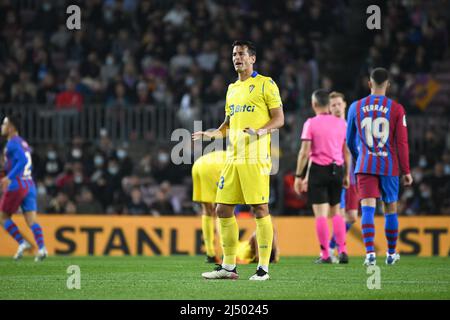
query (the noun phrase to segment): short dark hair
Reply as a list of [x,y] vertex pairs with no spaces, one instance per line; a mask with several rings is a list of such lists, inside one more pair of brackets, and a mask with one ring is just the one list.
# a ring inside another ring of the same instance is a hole
[[11,114],[6,116],[5,118],[9,118],[8,119],[9,124],[13,125],[17,131],[20,131],[21,122],[21,118],[20,114],[14,113],[16,114]]
[[233,42],[232,46],[233,48],[236,46],[246,46],[248,50],[248,52],[250,56],[256,56],[256,48],[254,44],[250,41],[244,40],[237,40]]
[[373,69],[370,75],[370,79],[377,85],[382,85],[385,81],[389,80],[389,72],[384,68],[377,68]]
[[329,105],[330,99],[329,94],[326,90],[322,89],[318,89],[313,92],[312,96],[320,106],[325,107]]

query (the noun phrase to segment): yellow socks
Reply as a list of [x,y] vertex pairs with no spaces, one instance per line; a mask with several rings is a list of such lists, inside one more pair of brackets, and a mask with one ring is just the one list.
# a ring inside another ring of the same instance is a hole
[[235,216],[228,218],[219,218],[220,228],[221,242],[223,253],[224,258],[222,263],[230,268],[236,264],[236,256],[239,240],[239,228]]
[[215,218],[210,216],[204,215],[202,215],[202,230],[204,243],[207,256],[211,257],[215,256],[215,251],[214,238],[215,234],[214,230],[215,222]]
[[259,260],[258,267],[262,267],[267,273],[272,249],[273,237],[273,227],[271,217],[270,215],[263,218],[256,219],[256,235],[258,247],[259,256]]

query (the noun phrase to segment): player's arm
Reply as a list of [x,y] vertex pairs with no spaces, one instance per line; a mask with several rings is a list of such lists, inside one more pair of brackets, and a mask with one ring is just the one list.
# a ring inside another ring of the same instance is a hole
[[358,157],[358,153],[356,137],[357,132],[356,123],[356,105],[354,102],[349,108],[347,124],[346,141],[349,150],[353,158],[354,158],[355,162]]
[[227,130],[229,127],[230,120],[230,116],[226,115],[224,122],[220,125],[218,129],[211,131],[198,131],[193,133],[192,135],[192,139],[195,140],[202,139],[203,136],[210,138],[210,139],[215,138],[225,138],[227,134]]
[[312,135],[310,127],[310,119],[308,119],[303,126],[301,137],[302,142],[301,147],[298,154],[296,171],[294,185],[294,190],[297,194],[301,195],[303,181],[301,176],[310,156],[311,148]]
[[303,180],[302,181],[301,192],[307,192],[308,190],[308,183],[310,171],[312,162],[311,158],[309,158],[308,164],[305,176]]
[[410,173],[409,154],[408,136],[405,112],[403,106],[399,105],[400,108],[398,108],[399,112],[398,116],[396,120],[396,131],[395,140],[397,148],[398,153],[399,163],[400,169],[403,176],[403,181],[405,186],[411,185],[413,181],[412,177]]
[[344,142],[343,146],[344,164],[344,173],[343,184],[344,188],[348,188],[350,185],[350,175],[349,177],[350,172],[351,160],[351,156],[350,151],[345,142]]
[[11,169],[7,176],[6,175],[1,181],[3,191],[8,187],[12,180],[17,176],[24,170],[27,163],[27,159],[24,153],[20,150],[16,144],[10,143],[7,147],[7,154],[9,158],[13,160],[14,165]]
[[308,162],[309,157],[311,150],[311,140],[303,140],[301,146],[300,150],[298,154],[296,172],[294,186],[294,191],[298,194],[300,195],[302,190],[302,186],[303,182],[301,176],[304,169]]
[[11,169],[7,177],[11,180],[18,176],[20,172],[24,170],[27,163],[27,159],[24,152],[22,152],[17,145],[13,144],[11,144],[8,151],[9,152],[9,156],[13,159],[15,164]]

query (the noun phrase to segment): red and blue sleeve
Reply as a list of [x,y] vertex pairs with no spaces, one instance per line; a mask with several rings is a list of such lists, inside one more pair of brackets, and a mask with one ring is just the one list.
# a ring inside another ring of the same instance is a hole
[[399,166],[402,174],[410,174],[409,153],[408,135],[407,128],[406,117],[404,109],[402,105],[397,104],[396,121],[395,126],[396,128],[395,143],[397,147]]
[[350,107],[349,109],[347,123],[346,142],[349,149],[351,153],[355,163],[358,158],[358,151],[356,135],[357,135],[356,120],[356,106],[354,102]]
[[8,173],[8,177],[11,181],[12,180],[21,173],[24,169],[27,163],[27,159],[24,153],[21,149],[19,145],[16,143],[9,143],[7,147],[7,152],[8,156],[11,160],[11,164],[12,164],[10,172]]

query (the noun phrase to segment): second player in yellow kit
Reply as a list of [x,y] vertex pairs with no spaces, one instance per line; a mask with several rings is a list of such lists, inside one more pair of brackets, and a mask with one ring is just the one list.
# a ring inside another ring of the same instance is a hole
[[206,261],[210,263],[217,263],[221,260],[216,256],[215,241],[216,236],[215,227],[216,223],[215,204],[216,195],[218,188],[217,188],[220,176],[225,163],[226,156],[226,152],[221,150],[208,153],[202,156],[195,161],[192,168],[193,190],[193,201],[200,203],[202,214],[202,232],[207,258],[206,256]]
[[192,134],[194,140],[201,139],[205,136],[209,138],[220,138],[229,137],[226,163],[219,179],[216,200],[217,205],[216,210],[219,220],[223,261],[214,271],[201,274],[206,279],[238,279],[238,274],[236,268],[236,257],[239,244],[239,228],[234,213],[235,204],[251,204],[256,220],[256,234],[259,256],[257,271],[249,280],[269,280],[268,272],[273,238],[273,227],[268,205],[271,163],[270,154],[270,134],[284,125],[284,117],[281,100],[277,86],[271,78],[260,75],[253,69],[253,65],[256,61],[256,51],[254,45],[248,41],[234,41],[233,46],[232,59],[234,67],[238,75],[238,80],[229,86],[226,97],[225,114],[225,119],[219,128],[211,132],[200,131]]
[[225,163],[226,155],[226,151],[214,151],[202,156],[195,161],[192,168],[193,190],[193,201],[201,203],[215,203],[217,191],[217,188],[221,173]]

